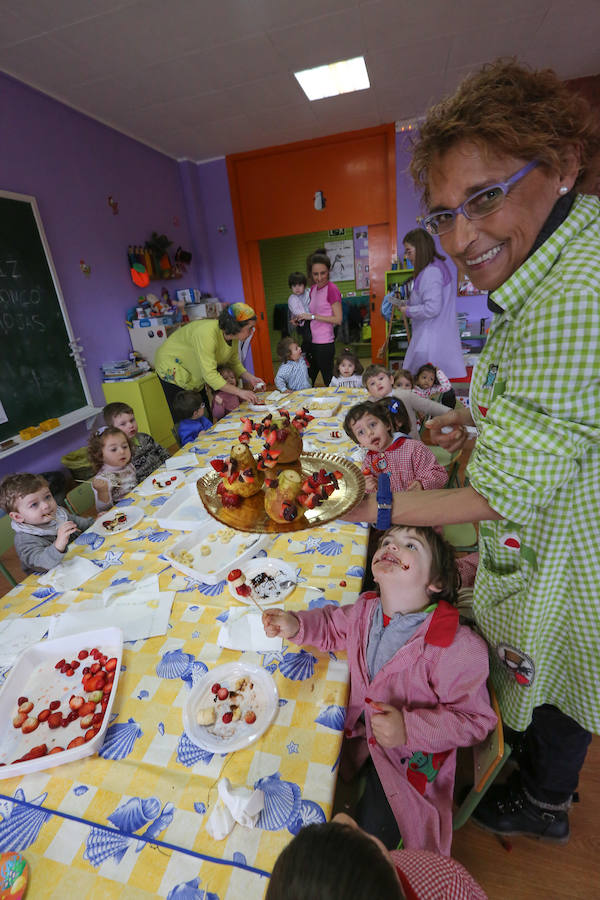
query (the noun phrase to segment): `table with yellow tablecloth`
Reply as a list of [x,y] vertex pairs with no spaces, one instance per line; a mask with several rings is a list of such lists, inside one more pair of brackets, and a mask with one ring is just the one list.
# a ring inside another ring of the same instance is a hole
[[[224,582],[208,585],[176,573],[163,554],[183,533],[160,528],[153,517],[166,498],[160,495],[143,497],[137,489],[117,504],[141,506],[145,517],[135,528],[103,539],[89,532],[78,536],[67,555],[80,554],[96,563],[101,573],[78,590],[58,593],[32,575],[3,598],[2,617],[52,615],[72,608],[109,586],[157,573],[161,589],[175,592],[168,633],[126,645],[112,720],[99,755],[18,778],[0,781],[0,850],[22,851],[31,865],[30,896],[37,898],[204,898],[208,900],[257,900],[263,896],[266,880],[281,849],[304,824],[327,820],[331,811],[342,738],[348,676],[344,654],[321,653],[284,642],[281,652],[262,654],[221,649],[216,643],[219,629],[233,601]],[[279,693],[279,709],[273,725],[248,749],[225,755],[206,752],[191,742],[183,730],[182,710],[192,686],[208,669],[240,659],[271,671]],[[337,521],[319,528],[275,536],[267,555],[287,561],[299,572],[301,581],[284,603],[288,610],[355,601],[366,563],[367,528]],[[217,843],[204,827],[217,799],[217,782],[225,775],[233,785],[258,786],[265,792],[265,807],[254,830],[236,825],[227,839]],[[342,407],[333,419],[316,419],[307,429],[306,440],[347,458],[355,450],[347,437],[330,439],[332,431],[339,430],[345,409],[360,398],[357,392],[338,392]],[[228,417],[232,428],[201,433],[192,448],[202,465],[215,455],[227,453],[239,430],[240,410]],[[302,588],[302,582],[323,588],[321,592]]]

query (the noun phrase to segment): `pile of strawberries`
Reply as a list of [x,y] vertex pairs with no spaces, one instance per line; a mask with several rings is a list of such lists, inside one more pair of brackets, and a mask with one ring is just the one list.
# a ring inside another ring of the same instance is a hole
[[65,728],[74,721],[79,720],[80,727],[86,733],[76,737],[69,742],[66,748],[62,746],[54,746],[49,750],[46,743],[34,747],[23,756],[11,762],[16,763],[54,754],[80,746],[94,738],[100,730],[114,682],[117,658],[113,657],[109,658],[96,648],[89,651],[83,648],[78,654],[78,658],[68,662],[62,658],[54,667],[67,677],[73,677],[83,661],[90,658],[91,665],[85,665],[81,671],[82,677],[82,685],[87,697],[74,694],[70,697],[68,711],[61,711],[61,701],[55,700],[51,701],[48,706],[34,715],[34,703],[25,696],[19,697],[17,703],[17,713],[13,720],[13,728],[20,728],[23,734],[29,734],[36,730],[41,723],[47,723],[49,729]]

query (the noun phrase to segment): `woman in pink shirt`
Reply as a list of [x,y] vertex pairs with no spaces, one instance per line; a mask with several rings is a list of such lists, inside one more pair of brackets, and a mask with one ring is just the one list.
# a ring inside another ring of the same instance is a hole
[[298,322],[307,320],[311,322],[312,344],[312,360],[309,370],[309,376],[313,385],[320,370],[325,386],[329,385],[332,377],[335,352],[334,327],[341,324],[342,318],[341,294],[337,286],[329,281],[331,263],[329,257],[324,253],[317,252],[312,256],[310,265],[313,284],[310,293],[309,312],[296,316]]

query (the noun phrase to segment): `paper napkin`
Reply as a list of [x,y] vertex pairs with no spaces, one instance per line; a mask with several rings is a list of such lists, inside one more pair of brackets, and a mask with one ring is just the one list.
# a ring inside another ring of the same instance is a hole
[[231,831],[236,822],[244,827],[251,828],[255,827],[258,817],[264,806],[264,792],[259,789],[253,791],[243,786],[233,786],[227,777],[223,777],[218,784],[218,790],[219,800],[205,825],[210,835],[216,840],[223,840]]
[[55,591],[65,591],[74,589],[79,587],[90,579],[100,574],[101,569],[88,559],[80,556],[76,556],[65,560],[39,577],[40,584],[51,586]]
[[38,617],[32,618],[10,618],[0,621],[0,668],[6,668],[12,666],[19,656],[27,649],[40,641],[55,621],[56,616]]
[[164,464],[167,469],[180,469],[192,466],[199,466],[199,458],[197,454],[193,452],[186,452],[184,453],[179,453],[167,459]]
[[231,608],[227,620],[220,629],[217,640],[217,645],[224,648],[243,651],[247,650],[261,653],[272,652],[280,652],[282,648],[282,639],[278,637],[270,638],[266,636],[262,622],[261,614],[255,609]]

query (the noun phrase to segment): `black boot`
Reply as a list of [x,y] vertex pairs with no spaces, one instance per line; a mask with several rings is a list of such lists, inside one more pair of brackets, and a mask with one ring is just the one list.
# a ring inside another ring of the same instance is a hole
[[527,836],[557,843],[567,843],[570,834],[568,812],[569,803],[562,804],[558,808],[545,804],[539,805],[525,792],[516,773],[508,783],[492,787],[472,814],[473,822],[482,829],[508,836]]

